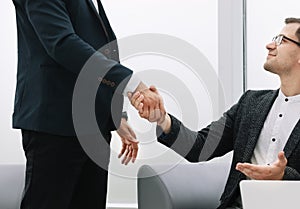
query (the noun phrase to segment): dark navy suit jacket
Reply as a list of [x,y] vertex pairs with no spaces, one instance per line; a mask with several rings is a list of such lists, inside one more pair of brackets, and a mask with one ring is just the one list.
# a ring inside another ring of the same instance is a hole
[[[106,44],[116,39],[101,5],[98,14],[91,0],[13,0],[16,10],[16,14],[18,37],[18,65],[17,82],[13,120],[13,127],[18,128],[60,135],[71,136],[75,135],[72,117],[72,99],[75,82],[81,70],[89,58],[93,55],[93,63],[100,75],[93,78],[101,84],[97,94],[95,107],[98,124],[103,132],[108,132],[116,128],[119,124],[119,119],[112,121],[111,104],[113,95],[117,95],[118,106],[113,110],[117,116],[121,115],[123,99],[122,92],[133,71],[119,64],[117,44]],[[104,78],[100,73],[108,71]],[[105,46],[101,52],[96,50]]]

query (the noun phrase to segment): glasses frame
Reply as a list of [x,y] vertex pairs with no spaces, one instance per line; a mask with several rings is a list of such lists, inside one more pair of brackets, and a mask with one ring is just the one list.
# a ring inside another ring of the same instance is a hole
[[280,35],[275,36],[272,40],[276,45],[277,46],[281,45],[283,39],[285,39],[299,46],[300,48],[300,42],[298,42],[290,38],[289,38],[286,36],[282,34],[278,34]]

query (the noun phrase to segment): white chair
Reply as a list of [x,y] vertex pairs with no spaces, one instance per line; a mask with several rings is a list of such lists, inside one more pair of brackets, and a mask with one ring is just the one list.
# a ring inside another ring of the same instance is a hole
[[20,203],[24,186],[25,176],[25,165],[19,164],[0,164],[0,209],[19,209],[20,207]]
[[229,162],[206,162],[204,163],[199,163],[179,164],[172,168],[170,165],[145,165],[140,168],[138,174],[138,208],[143,209],[215,209],[220,203],[219,199],[224,189],[229,172],[230,164]]

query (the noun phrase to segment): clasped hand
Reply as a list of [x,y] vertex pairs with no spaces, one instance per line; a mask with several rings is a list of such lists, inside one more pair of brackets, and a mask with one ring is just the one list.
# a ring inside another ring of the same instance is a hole
[[140,117],[146,119],[150,122],[154,122],[161,123],[163,122],[166,114],[166,110],[165,110],[162,98],[159,94],[158,91],[155,86],[150,86],[150,88],[145,89],[141,91],[138,91],[133,94],[130,91],[128,94],[128,98],[129,98],[132,105],[138,110]]

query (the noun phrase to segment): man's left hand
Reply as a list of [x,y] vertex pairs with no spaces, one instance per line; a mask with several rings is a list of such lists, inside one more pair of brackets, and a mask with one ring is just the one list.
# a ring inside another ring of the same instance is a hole
[[138,145],[139,141],[137,139],[136,141],[136,136],[134,132],[126,120],[127,119],[122,118],[121,121],[121,123],[119,128],[117,131],[121,139],[122,143],[122,148],[119,155],[118,156],[119,158],[123,156],[124,156],[121,162],[126,165],[131,161],[134,163],[138,153]]
[[243,173],[251,179],[258,180],[282,180],[283,178],[285,169],[287,164],[287,160],[285,156],[283,151],[280,151],[278,155],[278,159],[274,164],[270,165],[256,165],[248,163],[237,163],[236,168],[238,170]]

